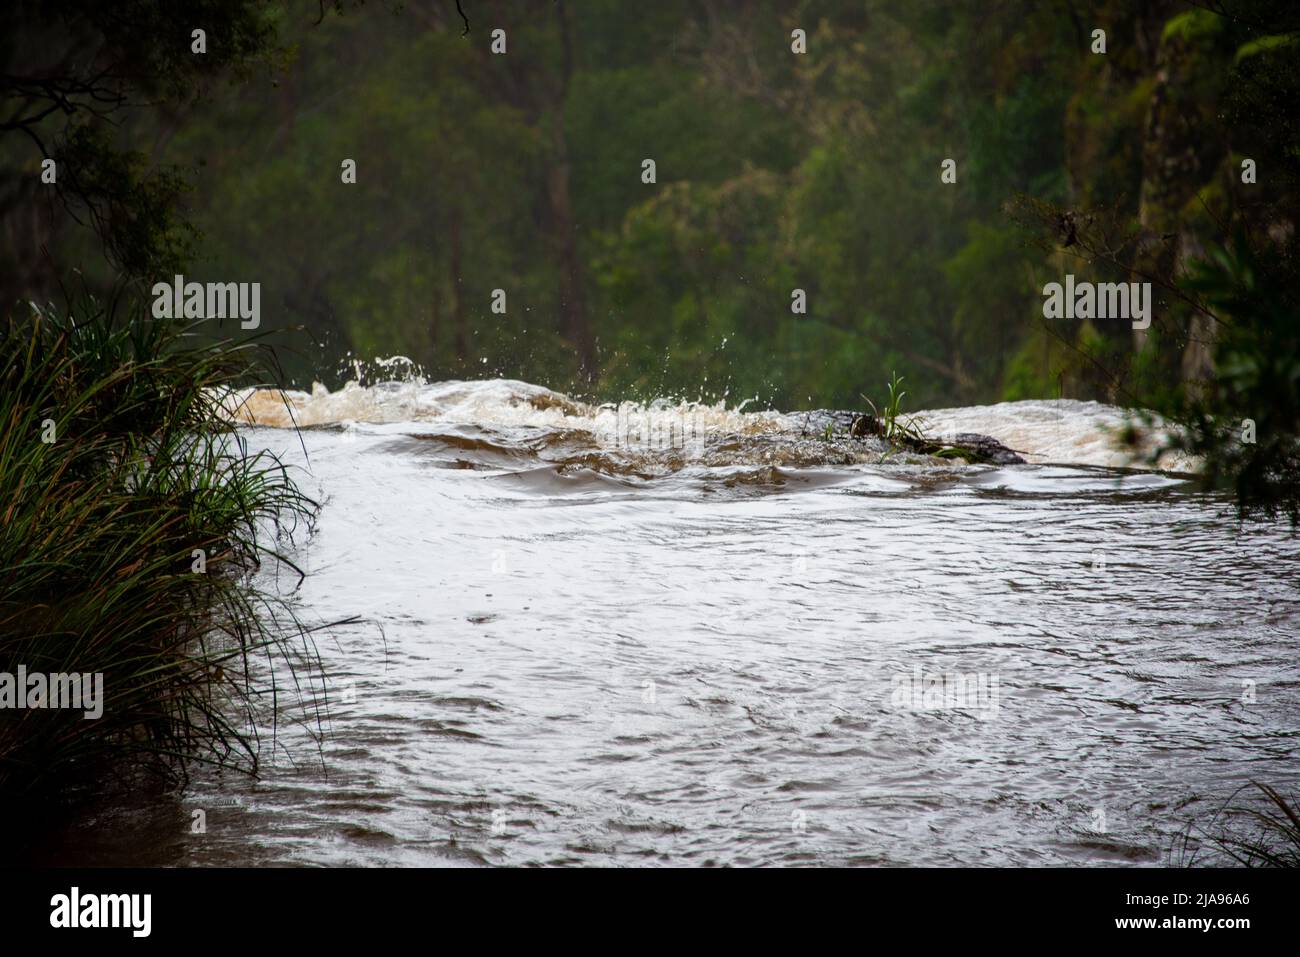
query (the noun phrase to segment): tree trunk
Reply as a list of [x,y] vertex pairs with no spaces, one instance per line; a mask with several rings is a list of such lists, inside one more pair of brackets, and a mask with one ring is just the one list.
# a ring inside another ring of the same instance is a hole
[[[1145,128],[1139,214],[1144,240],[1134,265],[1147,274],[1175,283],[1184,270],[1187,256],[1199,249],[1199,243],[1187,223],[1187,208],[1224,156],[1223,139],[1214,132],[1219,125],[1207,105],[1218,98],[1207,98],[1194,81],[1206,67],[1206,54],[1199,39],[1175,33],[1161,37],[1155,64],[1154,84]],[[1212,321],[1177,308],[1173,319],[1187,325],[1186,332],[1172,325],[1165,328],[1170,334],[1184,351],[1182,357],[1162,351],[1162,360],[1188,377],[1206,374],[1216,332]],[[1134,345],[1139,351],[1146,345],[1149,330],[1134,330]]]
[[450,246],[450,276],[452,288],[452,309],[455,351],[459,365],[463,369],[468,358],[468,336],[461,291],[462,235],[462,213],[458,204],[452,211],[449,234]]
[[431,359],[434,364],[441,363],[442,358],[440,350],[441,324],[440,285],[437,278],[437,250],[431,249],[432,266],[429,273],[431,290],[430,299],[430,309],[431,313],[429,334]]
[[588,320],[581,264],[577,247],[576,221],[573,212],[570,185],[571,166],[565,132],[565,101],[572,71],[571,35],[564,0],[558,0],[556,6],[562,45],[561,85],[553,101],[551,113],[552,164],[548,174],[548,188],[559,269],[559,303],[562,316],[564,334],[577,353],[580,378],[589,382],[595,373],[595,356],[594,343]]
[[577,247],[577,239],[569,186],[569,163],[562,129],[563,118],[560,112],[554,121],[553,140],[557,155],[548,177],[559,272],[558,291],[564,334],[577,353],[580,378],[589,382],[595,371],[594,345],[587,316],[581,264]]

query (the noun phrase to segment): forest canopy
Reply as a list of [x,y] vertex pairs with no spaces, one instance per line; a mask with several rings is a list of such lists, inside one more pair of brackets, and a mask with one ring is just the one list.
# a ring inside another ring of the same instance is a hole
[[[1281,289],[1293,273],[1300,162],[1299,11],[1283,0],[950,3],[946,0],[666,0],[647,5],[608,0],[462,0],[428,0],[304,3],[65,1],[11,4],[0,17],[5,121],[0,127],[2,292],[6,303],[51,298],[74,270],[93,288],[118,278],[256,281],[291,382],[337,384],[354,374],[347,360],[406,355],[430,378],[508,376],[601,398],[697,397],[798,408],[855,406],[864,388],[905,372],[914,400],[929,407],[1034,397],[1071,397],[1151,404],[1213,378],[1221,322],[1180,286],[1233,237],[1274,266]],[[1123,321],[1044,318],[1042,289],[1069,273],[1081,280],[1154,282],[1155,323],[1139,333]],[[41,182],[42,159],[58,162],[57,186]]]

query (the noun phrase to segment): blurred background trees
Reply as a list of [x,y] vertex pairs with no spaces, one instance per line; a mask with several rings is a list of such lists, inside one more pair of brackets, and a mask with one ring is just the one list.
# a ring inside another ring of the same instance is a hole
[[[472,28],[467,36],[453,0],[302,3],[19,2],[0,14],[4,112],[0,119],[0,289],[7,302],[50,297],[74,265],[93,287],[119,274],[262,282],[263,326],[279,330],[285,371],[296,385],[350,378],[349,359],[405,354],[434,378],[504,375],[600,398],[752,398],[784,408],[857,406],[897,370],[922,407],[1058,396],[1155,403],[1213,391],[1223,319],[1182,282],[1233,234],[1285,276],[1300,211],[1300,13],[1286,0],[1011,0],[995,4],[941,0],[462,0]],[[1122,320],[1044,320],[1041,287],[1069,272],[1081,280],[1157,282],[1155,322],[1144,335]],[[39,181],[44,153],[64,157],[57,195]],[[208,54],[190,54],[192,28],[207,30]],[[807,291],[807,314],[790,312],[794,288]],[[807,55],[791,52],[794,29],[807,31]],[[941,183],[941,162],[956,160],[957,183]],[[495,28],[506,30],[506,55],[490,52]],[[506,290],[507,313],[492,312],[492,290]],[[343,160],[356,161],[356,185],[341,182]],[[657,183],[641,181],[645,158],[656,161]],[[1241,182],[1245,158],[1256,161],[1256,183]],[[1095,29],[1106,30],[1106,53],[1092,53]]]

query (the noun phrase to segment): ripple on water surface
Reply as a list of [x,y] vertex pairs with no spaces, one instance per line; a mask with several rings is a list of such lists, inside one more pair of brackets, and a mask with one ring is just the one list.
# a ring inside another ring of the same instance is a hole
[[[318,639],[333,690],[323,745],[285,725],[258,781],[201,772],[180,797],[102,807],[83,825],[100,835],[80,853],[101,862],[206,864],[1138,864],[1163,862],[1188,819],[1205,819],[1247,777],[1294,789],[1299,702],[1295,541],[1284,527],[1237,523],[1224,502],[1195,494],[1179,475],[1115,470],[1100,436],[1118,411],[1088,403],[1036,403],[931,413],[944,429],[990,433],[1037,464],[1000,468],[924,464],[818,447],[788,416],[685,406],[649,412],[707,419],[706,439],[692,449],[618,445],[619,407],[589,407],[534,386],[494,381],[288,397],[307,430],[249,429],[249,440],[281,451],[325,502],[315,534],[294,555],[309,574],[294,600],[306,620],[363,617]],[[284,396],[252,400],[256,421],[280,427]],[[190,809],[208,809],[207,833],[189,834]]]

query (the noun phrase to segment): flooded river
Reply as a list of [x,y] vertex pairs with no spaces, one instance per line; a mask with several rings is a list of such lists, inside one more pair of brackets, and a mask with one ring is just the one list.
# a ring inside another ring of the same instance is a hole
[[200,770],[182,793],[101,804],[72,827],[56,857],[63,862],[186,865],[771,865],[776,864],[1001,865],[1166,864],[1189,821],[1206,819],[1249,778],[1295,791],[1300,724],[1300,546],[1285,524],[1239,523],[1226,501],[1197,493],[1178,471],[1128,471],[1111,441],[1120,413],[1090,402],[1037,402],[928,413],[932,431],[982,431],[1024,454],[1030,464],[992,468],[885,455],[809,428],[807,417],[676,404],[592,408],[517,382],[358,387],[331,394],[252,397],[247,442],[279,452],[323,505],[314,532],[292,554],[308,575],[291,599],[305,621],[362,620],[316,635],[331,704],[321,745],[289,725],[266,731],[260,779]]

